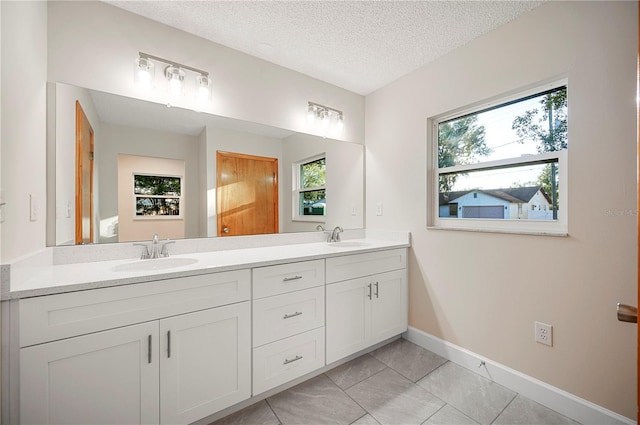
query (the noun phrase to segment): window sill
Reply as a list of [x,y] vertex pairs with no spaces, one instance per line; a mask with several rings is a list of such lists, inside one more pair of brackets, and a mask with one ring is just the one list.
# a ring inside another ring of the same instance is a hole
[[436,225],[431,225],[426,228],[430,230],[465,231],[467,232],[486,233],[511,234],[520,235],[546,236],[557,237],[568,237],[569,235],[567,230],[559,227],[558,229],[533,229],[529,228],[525,229],[521,228],[490,228],[478,226],[458,226]]
[[326,221],[326,217],[324,216],[308,216],[308,218],[306,217],[300,217],[292,218],[293,223],[294,222],[302,222],[321,223],[325,223]]

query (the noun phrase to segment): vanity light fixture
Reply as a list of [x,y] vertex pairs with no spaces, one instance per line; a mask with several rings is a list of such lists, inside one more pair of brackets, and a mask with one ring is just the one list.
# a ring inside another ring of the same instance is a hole
[[324,129],[328,129],[332,121],[335,122],[335,127],[338,131],[342,131],[344,128],[344,115],[342,111],[310,101],[309,100],[307,108],[307,119],[309,123],[313,125],[319,123]]
[[181,96],[185,95],[186,87],[191,85],[186,78],[188,72],[196,74],[193,85],[194,96],[197,102],[201,104],[210,100],[211,96],[211,82],[208,72],[173,61],[148,54],[143,52],[139,52],[139,57],[135,60],[136,68],[135,81],[137,85],[143,88],[148,89],[153,86],[154,72],[154,62],[161,62],[165,64],[164,75],[166,81],[168,93],[172,96]]

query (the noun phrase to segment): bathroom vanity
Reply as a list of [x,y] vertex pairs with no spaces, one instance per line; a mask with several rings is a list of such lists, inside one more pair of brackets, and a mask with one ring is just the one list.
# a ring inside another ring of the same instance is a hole
[[117,260],[51,266],[5,293],[4,310],[5,349],[9,356],[10,383],[3,382],[9,393],[10,423],[140,423],[185,424],[204,419],[232,406],[258,400],[330,368],[407,330],[407,237],[405,241],[363,240],[334,244],[316,243],[195,253],[156,260]]

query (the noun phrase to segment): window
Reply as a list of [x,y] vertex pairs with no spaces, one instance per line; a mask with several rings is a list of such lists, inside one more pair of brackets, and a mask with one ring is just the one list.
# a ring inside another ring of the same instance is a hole
[[294,184],[293,197],[293,219],[303,221],[323,221],[326,214],[326,156],[323,154],[293,164],[293,180]]
[[[430,165],[428,186],[431,204],[428,215],[428,227],[441,228],[523,233],[567,234],[567,185],[566,154],[568,146],[568,109],[566,80],[469,108],[429,119],[429,143],[432,161]],[[457,215],[453,212],[456,205]]]
[[182,178],[177,176],[160,176],[154,175],[134,174],[134,182],[135,214],[136,218],[157,218],[161,217],[178,218],[175,216],[181,216],[181,208]]

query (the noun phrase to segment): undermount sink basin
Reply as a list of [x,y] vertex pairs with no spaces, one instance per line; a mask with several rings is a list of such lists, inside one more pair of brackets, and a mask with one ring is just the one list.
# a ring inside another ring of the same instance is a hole
[[329,246],[339,248],[365,247],[371,245],[370,243],[362,241],[341,241],[339,242],[333,242],[328,244]]
[[169,269],[186,266],[198,262],[198,260],[193,258],[160,258],[156,259],[147,259],[119,265],[112,268],[113,271],[120,272],[149,271]]

